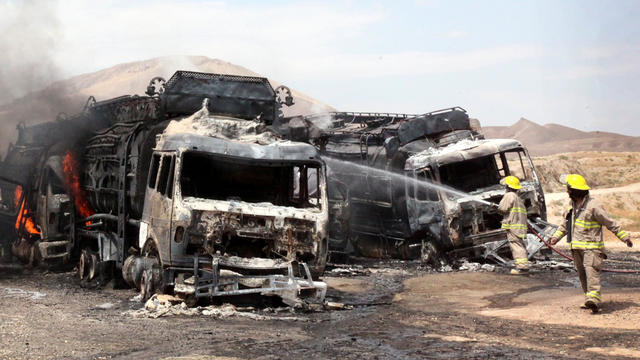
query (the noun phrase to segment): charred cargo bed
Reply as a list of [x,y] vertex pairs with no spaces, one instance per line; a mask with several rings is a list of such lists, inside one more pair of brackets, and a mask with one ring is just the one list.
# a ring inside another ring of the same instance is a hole
[[515,140],[483,139],[478,121],[471,120],[464,109],[456,107],[419,115],[374,113],[325,113],[283,120],[283,132],[293,139],[307,139],[319,149],[329,167],[330,247],[333,252],[352,253],[373,257],[420,258],[437,263],[438,257],[444,253],[458,254],[452,250],[486,246],[487,250],[507,237],[501,227],[501,217],[489,204],[499,202],[505,190],[500,183],[501,178],[510,175],[519,176],[523,185],[522,195],[530,219],[547,217],[542,189],[527,151],[522,144]]

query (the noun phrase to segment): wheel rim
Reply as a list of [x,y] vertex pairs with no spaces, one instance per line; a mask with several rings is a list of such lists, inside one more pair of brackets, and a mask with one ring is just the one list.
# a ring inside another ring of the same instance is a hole
[[78,273],[80,280],[84,280],[86,276],[86,269],[87,265],[86,252],[82,251],[79,261],[78,269]]
[[142,296],[142,300],[144,301],[148,300],[151,296],[151,289],[152,283],[151,285],[152,280],[150,277],[150,271],[148,270],[143,272],[141,280],[141,284],[140,291]]
[[95,254],[91,254],[90,258],[91,258],[89,269],[89,277],[88,275],[89,280],[91,280],[95,278],[95,276],[97,273],[98,259],[96,255]]

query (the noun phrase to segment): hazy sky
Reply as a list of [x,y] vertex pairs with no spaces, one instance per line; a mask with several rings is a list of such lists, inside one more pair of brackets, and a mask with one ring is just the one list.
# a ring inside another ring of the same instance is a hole
[[120,63],[167,55],[204,55],[238,64],[284,83],[341,110],[419,113],[456,105],[462,106],[485,125],[508,125],[524,117],[539,123],[557,123],[585,130],[611,131],[640,136],[640,1],[294,1],[89,1],[31,2],[0,0],[0,26],[4,39],[0,41],[1,82],[6,84],[13,77],[21,76],[26,67],[48,59],[43,69],[56,69],[33,77],[50,80],[94,71]]

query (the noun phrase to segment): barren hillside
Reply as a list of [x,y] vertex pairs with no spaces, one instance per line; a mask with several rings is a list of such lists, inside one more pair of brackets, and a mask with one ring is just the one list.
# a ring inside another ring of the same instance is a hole
[[518,122],[510,126],[491,126],[483,127],[483,132],[487,138],[514,138],[519,140],[528,148],[532,155],[539,156],[580,151],[600,151],[619,152],[640,151],[640,137],[635,137],[600,131],[586,132],[556,124],[539,125],[522,117]]
[[[56,115],[61,112],[72,114],[81,111],[84,104],[90,95],[95,96],[98,101],[122,95],[135,94],[143,95],[147,86],[152,77],[160,76],[167,79],[177,70],[187,70],[205,72],[251,76],[263,76],[243,67],[220,60],[201,56],[170,56],[116,65],[106,69],[91,73],[76,76],[66,80],[56,82],[39,91],[31,93],[21,98],[0,107],[0,153],[4,152],[9,142],[14,140],[17,135],[15,128],[18,123],[23,122],[31,124],[55,119]],[[292,115],[335,110],[333,108],[297,91],[292,88],[293,96],[297,104],[286,110],[286,115]],[[270,80],[274,88],[280,85],[278,81]]]
[[634,183],[640,182],[640,153],[634,152],[576,152],[537,157],[532,157],[538,175],[543,185],[545,192],[555,192],[564,191],[564,185],[559,182],[559,178],[563,174],[575,173],[582,174],[593,188],[603,188],[618,187]]

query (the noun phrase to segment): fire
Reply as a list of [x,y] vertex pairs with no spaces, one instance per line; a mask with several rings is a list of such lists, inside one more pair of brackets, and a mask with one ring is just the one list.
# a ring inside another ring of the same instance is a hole
[[18,207],[20,198],[21,198],[22,194],[22,187],[19,185],[17,185],[15,189],[14,198],[14,204],[16,208]]
[[[77,212],[84,218],[91,216],[95,213],[87,199],[85,191],[80,186],[80,178],[78,172],[79,165],[73,152],[70,150],[66,152],[63,162],[63,169],[65,176],[65,181],[68,192],[73,198]],[[87,221],[87,225],[91,224]]]
[[[40,231],[36,228],[35,223],[29,214],[29,210],[26,207],[26,196],[22,201],[18,214],[15,225],[16,230],[20,230],[20,227],[23,221],[24,223],[24,228],[29,234],[39,235]],[[15,189],[14,198],[14,203],[17,208],[19,203],[23,192],[22,188],[19,184]]]

